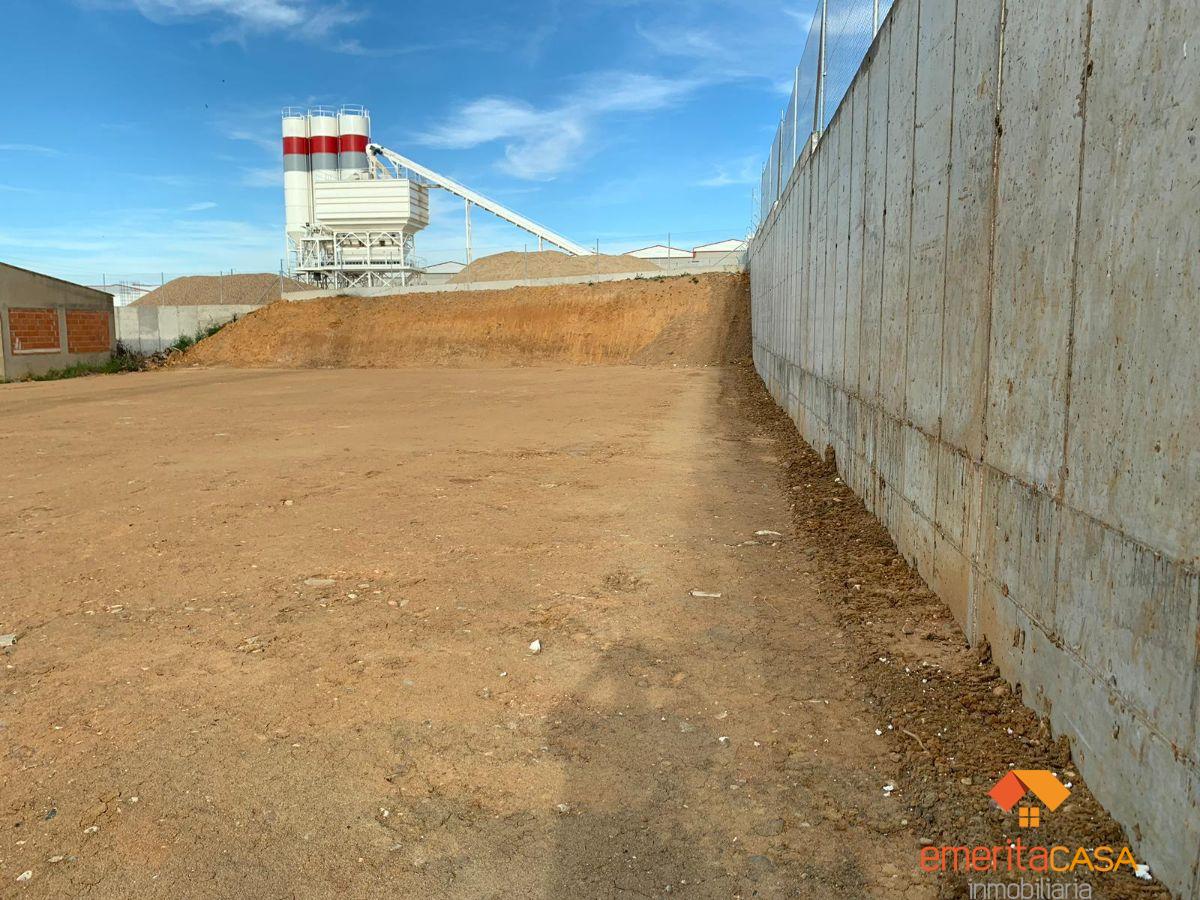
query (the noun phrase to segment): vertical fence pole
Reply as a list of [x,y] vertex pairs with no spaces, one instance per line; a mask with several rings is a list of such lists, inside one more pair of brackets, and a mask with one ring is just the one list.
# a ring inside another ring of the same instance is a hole
[[814,132],[819,133],[823,130],[825,117],[826,50],[828,0],[821,0],[820,21],[820,36],[819,45],[816,102]]
[[800,70],[800,65],[798,64],[795,69],[794,76],[793,97],[792,101],[793,133],[792,148],[793,146],[793,167],[800,154],[798,143],[799,131]]

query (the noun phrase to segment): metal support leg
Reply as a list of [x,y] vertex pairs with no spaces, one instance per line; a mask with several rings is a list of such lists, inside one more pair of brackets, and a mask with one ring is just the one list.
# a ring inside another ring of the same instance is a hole
[[472,245],[471,222],[471,207],[472,205],[470,200],[465,200],[465,220],[466,242],[466,262],[469,266],[472,261]]

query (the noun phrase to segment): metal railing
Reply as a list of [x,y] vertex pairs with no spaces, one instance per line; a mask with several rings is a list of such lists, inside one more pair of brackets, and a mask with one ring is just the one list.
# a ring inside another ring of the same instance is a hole
[[781,195],[797,162],[814,136],[819,136],[831,121],[848,90],[893,0],[819,0],[799,64],[794,72],[793,87],[762,172],[757,206],[758,224],[765,221]]

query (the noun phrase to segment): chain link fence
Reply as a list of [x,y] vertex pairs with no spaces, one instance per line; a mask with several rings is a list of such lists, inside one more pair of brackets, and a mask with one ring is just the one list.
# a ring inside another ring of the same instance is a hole
[[832,119],[846,94],[893,0],[819,0],[799,64],[795,70],[793,88],[787,105],[784,110],[761,177],[756,225],[764,221],[779,198],[797,162],[814,136],[819,136]]
[[[310,288],[288,272],[286,260],[273,261],[256,272],[228,270],[210,271],[92,272],[47,260],[16,260],[29,269],[113,294],[115,307],[138,306],[256,306],[271,303],[286,294]],[[746,234],[720,226],[651,232],[603,234],[585,242],[587,248],[604,256],[619,257],[628,254],[637,257],[631,270],[683,273],[739,263],[745,248]],[[462,245],[442,239],[418,250],[411,260],[421,271],[414,284],[442,284],[471,262],[497,254],[507,254],[505,278],[513,280],[534,280],[547,276],[539,270],[555,263],[539,263],[543,250],[563,255],[557,248],[531,241],[513,240],[473,241],[469,260]],[[579,273],[601,275],[615,270],[612,261],[580,256]]]

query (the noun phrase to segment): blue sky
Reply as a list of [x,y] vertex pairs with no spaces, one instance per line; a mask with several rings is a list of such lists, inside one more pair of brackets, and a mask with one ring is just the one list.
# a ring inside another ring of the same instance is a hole
[[[0,260],[83,282],[219,271],[275,271],[283,254],[279,111],[285,105],[363,103],[372,111],[373,138],[581,242],[614,252],[667,240],[685,246],[745,233],[751,217],[751,197],[803,48],[815,0],[544,0],[414,3],[355,0],[6,0],[5,54],[0,55],[0,84],[8,85],[5,124],[0,126]],[[430,263],[463,256],[462,205],[436,192],[432,225],[417,237],[417,253]],[[529,238],[478,210],[473,217],[477,254],[520,248]]]

